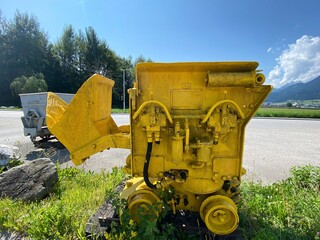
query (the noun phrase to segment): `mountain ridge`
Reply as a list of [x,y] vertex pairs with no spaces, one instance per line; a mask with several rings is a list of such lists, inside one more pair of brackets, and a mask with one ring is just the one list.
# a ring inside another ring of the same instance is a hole
[[289,85],[287,84],[278,89],[274,89],[268,97],[265,102],[275,103],[278,102],[284,102],[290,100],[305,100],[320,99],[320,75],[314,79],[310,81],[305,83],[301,82]]

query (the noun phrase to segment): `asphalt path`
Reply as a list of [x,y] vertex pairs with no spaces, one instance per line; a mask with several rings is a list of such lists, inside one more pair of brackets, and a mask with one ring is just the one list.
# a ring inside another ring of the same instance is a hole
[[[245,144],[243,160],[243,166],[247,171],[244,179],[255,181],[260,181],[266,184],[275,182],[284,179],[288,176],[291,167],[310,164],[320,166],[320,121],[307,119],[270,119],[256,118],[251,120],[246,129]],[[54,162],[59,161],[62,167],[74,166],[69,160],[69,154],[67,150],[56,141],[41,144],[37,148],[33,146],[29,138],[23,135],[23,126],[20,119],[23,114],[22,111],[6,111],[0,111],[0,144],[13,145],[19,147],[23,159],[32,160],[41,157],[50,157]],[[88,170],[95,171],[110,170],[114,167],[120,167],[125,164],[125,160],[130,151],[126,149],[111,149],[94,155],[79,167]],[[113,114],[113,118],[118,125],[124,125],[129,124],[129,115],[125,114]]]

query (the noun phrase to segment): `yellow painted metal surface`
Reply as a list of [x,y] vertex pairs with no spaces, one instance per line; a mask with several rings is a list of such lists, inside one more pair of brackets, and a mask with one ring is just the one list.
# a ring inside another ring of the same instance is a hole
[[129,215],[130,214],[136,222],[140,222],[139,215],[139,211],[144,211],[145,215],[147,216],[149,221],[155,221],[161,210],[160,199],[155,193],[149,190],[145,189],[135,190],[129,197],[128,202]]
[[[235,203],[239,202],[239,197],[241,178],[245,171],[242,167],[245,127],[249,121],[271,91],[272,87],[267,85],[263,85],[265,79],[263,74],[256,70],[258,63],[254,62],[216,62],[212,63],[148,63],[138,64],[136,68],[137,73],[135,87],[129,91],[131,106],[131,134],[132,142],[131,155],[127,161],[126,170],[135,177],[158,179],[147,184],[151,188],[165,188],[173,187],[175,192],[172,206],[172,210],[181,210],[199,211],[209,230],[218,234],[228,234],[237,228],[239,219]],[[146,155],[148,143],[152,145],[147,175],[145,173]]]
[[77,165],[83,163],[87,158],[95,153],[100,152],[108,148],[130,148],[130,137],[129,132],[122,132],[125,127],[119,128],[111,117],[111,105],[113,81],[102,76],[95,74],[84,83],[75,95],[69,105],[64,102],[56,95],[52,93],[48,94],[47,106],[46,111],[47,125],[49,129],[70,152],[70,159]]
[[125,171],[133,176],[126,186],[120,197],[128,200],[128,208],[133,216],[138,216],[137,212],[138,206],[145,206],[159,202],[158,189],[174,189],[174,193],[169,203],[173,211],[180,210],[198,211],[210,231],[219,234],[228,234],[237,228],[239,220],[236,204],[239,200],[241,177],[246,172],[242,166],[245,129],[246,125],[271,91],[272,87],[268,85],[263,85],[265,78],[261,72],[256,70],[258,62],[210,62],[206,63],[144,63],[136,65],[136,81],[133,88],[129,89],[130,115],[130,134],[128,134],[129,127],[117,127],[111,117],[111,92],[113,81],[95,74],[81,87],[69,105],[61,101],[57,96],[49,95],[47,111],[49,129],[69,150],[75,164],[80,164],[90,155],[110,147],[131,148],[131,152],[126,161]]
[[220,235],[224,235],[232,233],[237,228],[239,221],[239,217],[237,211],[237,207],[235,203],[229,198],[225,196],[219,195],[214,195],[205,199],[201,205],[200,210],[200,215],[202,219],[205,223],[209,230],[215,233]]

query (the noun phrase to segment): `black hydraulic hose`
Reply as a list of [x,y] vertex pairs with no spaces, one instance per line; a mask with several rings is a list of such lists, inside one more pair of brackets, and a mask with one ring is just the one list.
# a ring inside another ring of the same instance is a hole
[[149,180],[148,172],[150,160],[151,158],[152,146],[152,142],[148,142],[146,155],[146,159],[145,160],[143,174],[144,180],[147,186],[152,189],[156,189],[157,188],[155,184],[152,184]]

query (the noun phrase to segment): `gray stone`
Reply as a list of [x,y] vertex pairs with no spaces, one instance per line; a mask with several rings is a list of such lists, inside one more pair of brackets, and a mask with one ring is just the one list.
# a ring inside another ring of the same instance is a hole
[[4,166],[7,165],[10,160],[11,159],[16,158],[16,159],[20,157],[18,154],[19,148],[14,146],[8,145],[0,144],[0,166]]
[[25,240],[29,239],[28,237],[23,234],[15,232],[11,233],[6,231],[7,230],[3,230],[1,231],[0,232],[0,240]]
[[33,161],[28,162],[22,165],[12,168],[5,172],[0,175],[0,197],[8,197],[14,199],[20,199],[24,201],[35,201],[40,200],[44,198],[53,190],[54,186],[58,180],[57,170],[54,164],[50,159],[46,158],[40,158]]

